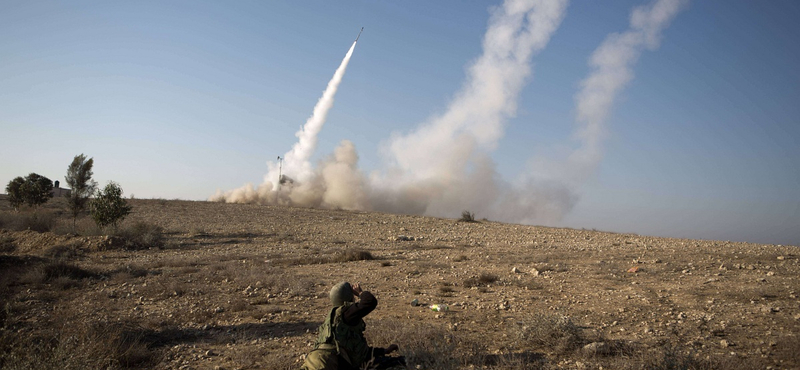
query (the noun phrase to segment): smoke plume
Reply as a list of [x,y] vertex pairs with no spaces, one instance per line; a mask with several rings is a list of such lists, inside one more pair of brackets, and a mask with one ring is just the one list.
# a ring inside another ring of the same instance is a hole
[[505,123],[516,114],[518,95],[531,78],[533,57],[545,47],[563,19],[568,0],[506,0],[502,5],[492,9],[480,56],[468,66],[464,83],[442,114],[432,117],[410,133],[394,133],[383,145],[384,168],[367,176],[360,171],[355,146],[346,140],[314,168],[309,161],[316,146],[316,137],[322,127],[355,46],[351,47],[304,127],[297,133],[298,141],[285,156],[285,172],[298,180],[278,185],[277,165],[271,162],[263,184],[257,187],[250,185],[224,193],[219,191],[211,200],[271,204],[289,204],[305,206],[420,214],[454,217],[464,210],[470,210],[481,217],[513,222],[555,224],[575,205],[582,183],[591,175],[601,158],[604,127],[616,97],[633,77],[633,66],[644,49],[656,49],[663,31],[682,7],[684,0],[660,0],[632,9],[628,31],[609,35],[591,56],[589,63],[591,70],[575,97],[576,110],[575,149],[563,159],[533,158],[512,183],[501,178],[490,155],[504,135]]
[[567,1],[544,1],[507,1],[501,6],[493,9],[483,43],[483,54],[468,67],[466,82],[442,115],[433,118],[413,132],[389,139],[387,157],[392,168],[380,181],[382,190],[388,188],[401,195],[392,197],[381,196],[376,199],[376,208],[381,210],[443,215],[460,214],[460,210],[469,209],[484,217],[507,220],[508,206],[523,207],[512,212],[518,215],[540,212],[535,204],[522,205],[506,198],[513,195],[514,189],[500,178],[489,155],[503,135],[505,122],[516,114],[519,93],[528,81],[532,72],[531,58],[545,47],[562,20],[566,9]]
[[601,158],[600,146],[604,132],[604,124],[608,117],[614,101],[623,88],[633,79],[633,67],[644,48],[655,50],[659,46],[662,32],[685,5],[688,0],[659,0],[647,5],[634,8],[630,17],[630,29],[623,33],[610,34],[593,53],[589,62],[592,72],[581,84],[581,90],[576,94],[577,121],[579,128],[575,134],[581,144],[580,148],[574,152],[569,160],[573,171],[572,178],[581,179],[595,167]]
[[247,184],[240,188],[226,192],[219,191],[209,199],[216,201],[222,201],[230,203],[288,204],[292,201],[305,206],[319,206],[314,202],[310,202],[306,200],[314,197],[310,194],[277,194],[280,187],[281,176],[284,174],[298,180],[303,187],[299,191],[305,191],[309,185],[302,185],[314,181],[314,170],[310,160],[316,149],[318,135],[325,123],[328,113],[333,106],[335,95],[343,78],[357,42],[354,42],[343,59],[313,110],[312,114],[303,126],[295,135],[298,139],[290,151],[283,156],[283,165],[271,161],[267,163],[269,171],[264,177],[264,182],[256,188],[251,184]]

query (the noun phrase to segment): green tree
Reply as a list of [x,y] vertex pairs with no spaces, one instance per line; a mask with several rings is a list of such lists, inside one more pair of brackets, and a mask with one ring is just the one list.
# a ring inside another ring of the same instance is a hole
[[25,203],[32,207],[36,207],[47,202],[52,197],[53,183],[50,179],[35,173],[32,173],[26,176],[20,188]]
[[122,196],[123,191],[119,185],[113,182],[109,182],[102,191],[98,190],[95,194],[95,198],[90,202],[90,214],[93,219],[100,228],[104,228],[109,225],[116,229],[118,223],[124,219],[130,212],[131,208]]
[[7,184],[6,188],[6,192],[10,204],[15,210],[24,203],[24,196],[22,192],[22,186],[26,180],[22,177],[16,177]]
[[93,158],[86,159],[86,155],[83,154],[75,156],[68,168],[67,174],[65,178],[67,184],[71,189],[67,201],[69,209],[73,216],[73,228],[75,227],[76,217],[85,209],[90,196],[96,191],[97,183],[92,178],[93,173],[92,169],[93,165]]

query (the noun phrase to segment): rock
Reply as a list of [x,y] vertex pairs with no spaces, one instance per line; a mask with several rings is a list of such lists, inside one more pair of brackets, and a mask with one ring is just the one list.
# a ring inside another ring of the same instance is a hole
[[516,267],[513,267],[512,269],[512,273],[521,273],[521,270]]
[[610,345],[606,342],[593,342],[583,346],[582,351],[587,355],[594,355],[605,356],[610,355],[612,351]]
[[538,276],[540,275],[540,271],[534,268],[531,270],[531,274],[534,276]]
[[727,347],[734,345],[728,341],[724,339],[722,340],[720,340],[720,346],[723,348],[729,348]]

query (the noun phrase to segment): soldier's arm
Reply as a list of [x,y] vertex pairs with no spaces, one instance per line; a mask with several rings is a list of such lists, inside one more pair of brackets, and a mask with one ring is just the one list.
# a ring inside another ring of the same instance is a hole
[[357,325],[360,321],[362,319],[370,313],[376,308],[378,303],[376,298],[368,291],[362,291],[359,296],[359,300],[348,308],[343,314],[343,318],[346,324],[351,325]]

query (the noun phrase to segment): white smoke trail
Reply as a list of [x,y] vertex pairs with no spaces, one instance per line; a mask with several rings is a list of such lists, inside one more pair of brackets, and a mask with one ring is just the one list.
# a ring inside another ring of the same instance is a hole
[[688,1],[684,0],[656,0],[646,5],[635,7],[631,12],[629,29],[623,33],[614,33],[607,36],[588,61],[592,70],[588,77],[581,82],[581,89],[575,96],[577,126],[574,135],[578,141],[578,147],[563,161],[535,158],[529,170],[513,190],[505,195],[502,208],[508,211],[497,219],[526,223],[539,222],[555,225],[577,202],[581,186],[593,173],[602,157],[602,144],[606,123],[616,97],[633,77],[633,67],[644,48],[654,50],[658,47],[662,32]]
[[433,119],[414,132],[404,136],[393,138],[389,144],[392,158],[401,169],[416,180],[442,177],[461,170],[472,149],[471,145],[492,151],[503,134],[503,125],[506,119],[515,115],[517,98],[531,73],[531,59],[533,55],[543,49],[562,20],[567,0],[509,0],[493,11],[483,42],[483,54],[469,67],[467,80],[444,114]]
[[655,50],[659,46],[662,32],[689,1],[687,0],[658,0],[646,5],[637,7],[632,10],[630,18],[630,29],[623,33],[615,33],[608,36],[594,52],[588,61],[593,71],[581,84],[581,90],[576,94],[577,123],[580,125],[576,135],[582,146],[570,156],[571,179],[575,181],[581,181],[594,169],[601,158],[601,143],[604,133],[604,126],[615,99],[621,91],[633,78],[633,66],[637,61],[643,49]]
[[[309,181],[314,173],[310,160],[317,146],[317,136],[326,122],[327,116],[334,103],[334,98],[355,48],[357,42],[354,42],[329,82],[322,96],[314,107],[313,112],[304,125],[295,135],[298,139],[290,151],[284,155],[284,172],[302,183]],[[270,170],[264,180],[273,182],[278,181],[278,165],[271,161],[268,165]]]
[[483,42],[483,54],[469,67],[465,84],[441,116],[435,117],[415,131],[403,136],[395,136],[388,144],[387,156],[393,168],[380,178],[373,178],[376,191],[372,201],[380,210],[446,215],[468,208],[489,216],[504,184],[500,183],[493,164],[486,154],[495,148],[504,131],[504,122],[516,114],[518,94],[531,76],[531,57],[544,48],[563,18],[567,4],[567,0],[507,0],[503,5],[493,10]]
[[[222,201],[230,203],[287,204],[294,202],[306,206],[320,206],[313,194],[306,194],[314,179],[314,168],[309,161],[317,146],[317,136],[326,122],[328,113],[333,106],[335,95],[343,78],[357,42],[354,41],[333,76],[303,127],[295,134],[298,138],[292,149],[283,156],[283,165],[271,161],[267,163],[269,169],[262,184],[255,188],[252,184],[247,184],[239,188],[225,192],[218,190],[216,194],[209,198],[213,201]],[[282,171],[300,182],[304,186],[294,191],[290,184],[285,193],[278,193],[280,179]]]
[[334,94],[353,51],[354,43],[303,129],[297,133],[299,140],[286,156],[286,168],[301,180],[274,190],[273,185],[278,179],[276,163],[269,163],[270,170],[263,184],[257,188],[250,185],[225,193],[219,192],[211,199],[232,202],[251,202],[450,216],[456,215],[465,209],[495,220],[529,223],[557,223],[577,202],[580,186],[593,171],[601,157],[604,126],[616,97],[633,76],[632,68],[644,48],[657,49],[662,32],[687,1],[683,0],[660,0],[632,9],[629,31],[609,35],[590,58],[591,73],[583,82],[575,98],[578,147],[562,162],[534,157],[531,167],[521,173],[517,182],[509,183],[500,178],[489,155],[502,137],[506,120],[515,115],[518,95],[532,73],[531,58],[545,47],[562,20],[568,0],[506,0],[503,5],[493,10],[483,42],[483,54],[468,67],[466,82],[442,115],[433,118],[411,133],[393,136],[383,149],[390,166],[367,179],[357,167],[358,156],[352,143],[345,141],[315,170],[308,161],[316,146],[316,137],[332,104]]

